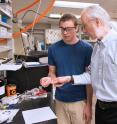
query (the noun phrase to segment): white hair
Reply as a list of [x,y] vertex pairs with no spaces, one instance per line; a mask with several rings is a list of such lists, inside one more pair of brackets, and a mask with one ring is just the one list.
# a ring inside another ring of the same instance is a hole
[[110,23],[111,19],[109,15],[106,10],[101,7],[102,6],[96,5],[92,5],[94,6],[90,6],[86,8],[85,8],[81,14],[81,17],[83,13],[89,14],[87,15],[92,18],[97,18],[103,21],[106,25],[110,26]]

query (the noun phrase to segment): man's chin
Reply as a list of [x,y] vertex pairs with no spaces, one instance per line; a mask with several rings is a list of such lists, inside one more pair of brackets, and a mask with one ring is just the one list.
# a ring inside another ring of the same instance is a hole
[[91,38],[91,40],[93,40],[93,41],[97,39],[97,38],[93,36],[89,38]]
[[64,41],[69,43],[70,42],[72,41],[68,39],[64,39]]

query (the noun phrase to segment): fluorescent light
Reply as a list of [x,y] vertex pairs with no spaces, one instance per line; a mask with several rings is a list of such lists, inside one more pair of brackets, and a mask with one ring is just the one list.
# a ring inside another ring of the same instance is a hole
[[[61,18],[62,14],[50,14],[49,17],[52,18]],[[75,14],[76,18],[80,18],[80,15],[76,15]]]
[[60,14],[50,14],[49,17],[52,18],[61,18],[62,15]]
[[92,5],[98,5],[100,4],[90,3],[76,2],[60,1],[55,1],[54,6],[57,7],[61,7],[74,8],[85,8]]

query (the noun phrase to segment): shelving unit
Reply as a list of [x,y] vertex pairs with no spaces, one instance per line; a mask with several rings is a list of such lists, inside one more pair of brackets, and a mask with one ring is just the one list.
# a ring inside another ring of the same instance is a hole
[[0,22],[0,26],[6,27],[7,28],[12,29],[12,26],[1,21]]
[[0,3],[0,58],[13,58],[14,54],[14,41],[12,37],[12,0],[6,0],[8,1],[4,3]]

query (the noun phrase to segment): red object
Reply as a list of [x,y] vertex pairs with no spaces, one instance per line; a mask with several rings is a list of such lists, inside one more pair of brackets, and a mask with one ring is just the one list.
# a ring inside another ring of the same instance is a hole
[[48,93],[47,92],[47,91],[42,89],[41,88],[37,94],[36,92],[36,96],[40,96]]

